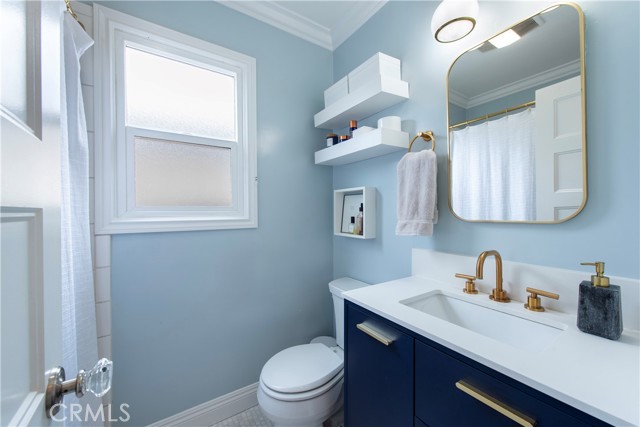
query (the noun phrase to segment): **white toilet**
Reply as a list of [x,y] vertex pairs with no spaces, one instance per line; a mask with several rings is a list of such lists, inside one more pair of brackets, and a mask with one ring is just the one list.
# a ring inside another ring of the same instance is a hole
[[[344,310],[342,292],[366,286],[368,284],[349,278],[341,278],[328,283],[333,298],[336,339],[329,337],[317,337],[308,344],[291,347],[281,351],[269,359],[262,369],[257,394],[259,405],[264,415],[272,421],[276,426],[319,427],[334,414],[339,412],[343,405],[343,384]],[[336,424],[342,424],[339,419]]]

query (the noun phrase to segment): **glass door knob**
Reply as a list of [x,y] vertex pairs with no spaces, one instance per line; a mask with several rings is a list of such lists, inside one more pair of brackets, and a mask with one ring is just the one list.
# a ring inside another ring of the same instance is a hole
[[90,371],[86,373],[81,369],[78,375],[79,377],[82,373],[81,389],[82,395],[86,391],[90,391],[97,397],[102,397],[111,389],[112,370],[113,362],[105,358],[104,358],[99,360],[96,364]]
[[105,358],[101,358],[92,369],[87,372],[83,370],[78,371],[77,378],[65,381],[65,371],[63,367],[57,367],[52,369],[47,372],[48,381],[45,396],[45,407],[46,415],[50,418],[58,413],[64,395],[73,391],[77,397],[82,397],[88,390],[97,397],[102,397],[110,390],[112,377],[113,366],[113,362]]

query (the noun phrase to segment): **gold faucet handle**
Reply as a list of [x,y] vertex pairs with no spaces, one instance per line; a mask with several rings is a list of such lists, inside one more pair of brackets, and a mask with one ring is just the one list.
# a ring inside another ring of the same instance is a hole
[[463,292],[470,294],[478,294],[478,290],[475,287],[475,283],[476,277],[459,273],[455,273],[455,277],[464,279],[466,280],[465,285],[464,289],[463,287]]
[[528,295],[527,303],[523,306],[529,310],[539,312],[545,311],[541,304],[541,300],[539,296],[543,296],[549,298],[557,300],[559,299],[559,295],[557,294],[533,288],[527,287],[525,291],[530,293],[529,297]]

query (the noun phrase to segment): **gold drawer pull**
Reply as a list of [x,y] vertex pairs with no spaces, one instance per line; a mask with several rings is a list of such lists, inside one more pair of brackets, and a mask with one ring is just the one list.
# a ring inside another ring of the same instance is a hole
[[360,323],[356,325],[357,328],[386,346],[388,346],[393,343],[393,340],[388,338],[370,327],[363,323]]
[[481,391],[462,380],[456,382],[456,387],[467,394],[481,402],[524,427],[535,427],[536,421],[528,417],[513,409],[489,395]]

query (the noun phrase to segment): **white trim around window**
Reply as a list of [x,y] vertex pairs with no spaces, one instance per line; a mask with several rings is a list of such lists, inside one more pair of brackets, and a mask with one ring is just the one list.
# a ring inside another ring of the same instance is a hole
[[[230,50],[113,10],[100,5],[94,5],[95,50],[96,114],[96,207],[95,216],[96,234],[228,229],[257,227],[256,67],[254,58]],[[128,126],[124,123],[123,56],[125,47],[132,47],[221,73],[234,76],[236,91],[236,136],[230,140],[213,138]],[[170,206],[136,207],[134,191],[133,144],[136,137],[226,148],[230,150],[232,193],[230,206],[211,207],[201,206]]]

